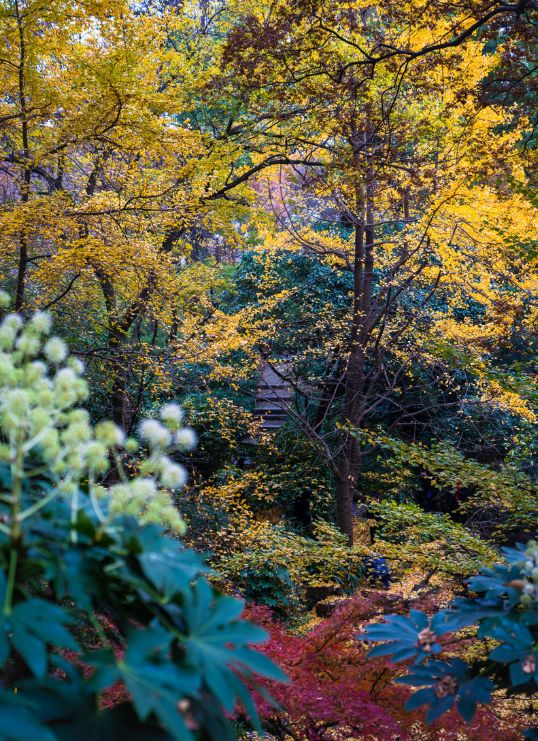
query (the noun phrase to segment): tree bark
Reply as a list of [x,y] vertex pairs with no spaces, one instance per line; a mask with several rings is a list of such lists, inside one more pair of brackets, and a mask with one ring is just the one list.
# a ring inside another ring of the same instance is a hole
[[354,141],[354,161],[357,172],[360,166],[359,155],[365,156],[367,163],[364,182],[356,181],[356,220],[354,241],[352,318],[350,332],[350,348],[344,380],[345,392],[341,418],[342,434],[336,468],[336,522],[341,532],[347,536],[349,544],[353,544],[353,503],[357,495],[361,466],[360,432],[364,413],[363,395],[365,384],[365,367],[367,347],[371,329],[372,294],[375,262],[374,249],[375,230],[374,225],[374,204],[375,182],[369,154],[370,136],[368,131],[364,134],[362,149]]
[[[31,182],[31,169],[28,124],[28,115],[26,93],[25,67],[26,63],[26,44],[24,36],[23,20],[20,13],[18,0],[15,1],[15,10],[20,46],[18,72],[18,89],[21,124],[23,167],[21,187],[21,201],[24,205],[29,201]],[[24,305],[26,286],[26,279],[28,264],[28,240],[24,223],[21,227],[19,239],[19,253],[15,299],[15,311],[20,311]]]

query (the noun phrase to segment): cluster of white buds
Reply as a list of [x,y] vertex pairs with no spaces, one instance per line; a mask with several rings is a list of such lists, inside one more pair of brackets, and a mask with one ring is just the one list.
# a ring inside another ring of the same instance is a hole
[[[81,505],[79,493],[82,480],[89,489],[92,503],[99,518],[105,523],[117,515],[128,514],[139,518],[141,522],[158,522],[177,532],[183,532],[184,524],[173,502],[170,491],[182,488],[187,480],[186,470],[167,456],[171,449],[186,450],[194,446],[197,438],[191,428],[182,428],[182,412],[179,406],[169,403],[161,409],[160,420],[144,419],[139,428],[140,438],[148,445],[149,455],[141,463],[139,475],[129,480],[123,466],[124,455],[138,450],[136,439],[126,437],[123,431],[112,422],[104,421],[93,427],[87,411],[78,405],[88,397],[87,382],[81,377],[85,367],[79,360],[69,357],[65,343],[59,337],[50,337],[51,321],[49,314],[38,312],[25,322],[18,314],[7,314],[0,324],[0,460],[9,461],[14,472],[14,485],[21,491],[23,479],[48,471],[53,474],[57,482],[54,491],[44,499],[42,505],[59,494],[71,497],[73,518]],[[112,459],[122,482],[106,489],[99,483],[109,468]],[[28,512],[16,512],[20,522],[40,508],[33,505]],[[9,296],[0,291],[0,307],[9,306]],[[28,464],[29,460],[40,461],[34,469]]]
[[525,559],[520,563],[524,574],[521,600],[522,604],[529,606],[538,603],[538,541],[530,541],[527,545],[524,555]]
[[179,405],[170,403],[163,406],[160,411],[160,419],[145,419],[140,423],[138,431],[139,437],[148,447],[150,453],[140,466],[140,476],[130,481],[124,481],[110,489],[111,502],[110,511],[115,514],[132,514],[137,516],[141,522],[161,521],[175,531],[183,532],[184,527],[183,522],[169,495],[168,490],[180,490],[187,482],[187,473],[184,467],[172,461],[167,453],[172,449],[186,450],[194,447],[196,440],[194,430],[182,427],[183,413]]

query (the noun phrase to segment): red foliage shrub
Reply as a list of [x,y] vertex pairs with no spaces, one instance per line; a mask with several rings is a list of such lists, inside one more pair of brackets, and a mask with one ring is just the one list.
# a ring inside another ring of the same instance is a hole
[[513,719],[500,720],[494,706],[479,709],[470,725],[466,725],[456,713],[451,713],[432,726],[426,726],[422,711],[408,712],[403,709],[410,690],[392,682],[403,670],[384,659],[368,658],[368,646],[356,639],[362,627],[386,609],[386,593],[358,594],[304,635],[291,634],[284,625],[275,620],[268,608],[256,606],[248,608],[248,617],[269,631],[270,638],[265,647],[265,653],[278,663],[290,677],[291,683],[287,685],[265,682],[266,688],[282,707],[279,713],[262,697],[258,696],[259,711],[268,729],[278,737],[310,741],[419,741],[457,740],[480,741],[514,741],[521,738]]

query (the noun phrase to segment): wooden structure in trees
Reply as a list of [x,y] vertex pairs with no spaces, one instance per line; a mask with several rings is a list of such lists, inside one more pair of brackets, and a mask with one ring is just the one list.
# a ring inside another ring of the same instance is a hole
[[278,430],[286,421],[292,399],[292,390],[290,385],[283,375],[285,370],[284,364],[277,367],[265,363],[262,368],[257,388],[254,415],[261,419],[261,430]]

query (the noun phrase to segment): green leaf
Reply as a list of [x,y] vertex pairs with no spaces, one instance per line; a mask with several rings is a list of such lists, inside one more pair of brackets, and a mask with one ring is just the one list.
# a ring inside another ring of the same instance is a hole
[[195,669],[185,666],[179,666],[172,663],[170,647],[173,637],[168,631],[156,626],[143,630],[132,631],[128,636],[127,647],[124,659],[118,662],[118,669],[127,689],[131,695],[134,707],[139,718],[145,721],[152,713],[161,720],[171,735],[181,741],[191,741],[192,735],[186,727],[178,708],[179,701],[185,697],[196,693],[200,685],[200,678]]
[[234,658],[240,662],[250,670],[257,675],[281,682],[289,683],[289,679],[283,671],[273,661],[263,654],[257,651],[251,650],[247,648],[238,648],[234,650]]
[[57,738],[54,733],[43,725],[26,709],[22,707],[13,707],[0,705],[0,741],[43,741],[56,741]]
[[122,705],[117,708],[103,711],[96,708],[91,712],[84,713],[76,716],[72,721],[59,724],[57,728],[53,725],[58,741],[73,741],[73,739],[82,739],[88,741],[166,741],[171,736],[163,730],[157,722],[148,722],[142,723],[132,708],[128,705]]
[[285,675],[265,657],[256,653],[248,648],[248,644],[260,642],[266,639],[266,632],[245,621],[234,620],[227,623],[228,618],[239,614],[239,605],[234,605],[230,598],[215,597],[207,582],[198,581],[193,591],[194,599],[183,607],[188,632],[185,644],[189,663],[200,668],[204,681],[219,703],[229,712],[233,711],[237,697],[231,667],[239,668],[247,673],[254,672],[285,682]]
[[20,696],[6,691],[1,691],[0,696],[0,741],[57,741],[55,734],[42,723],[36,710],[32,703]]
[[200,557],[190,550],[178,550],[177,543],[174,547],[159,552],[155,551],[143,553],[138,559],[145,575],[156,588],[168,599],[179,593],[184,594],[188,591],[193,580],[200,572],[202,563]]
[[48,657],[47,644],[78,650],[78,646],[73,637],[64,626],[72,622],[71,618],[62,607],[37,598],[33,598],[15,606],[5,621],[4,626],[10,630],[10,636],[12,644],[22,657],[35,676],[42,677],[46,674],[48,663]]

